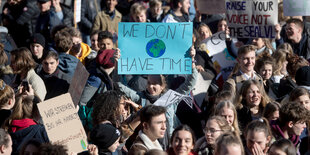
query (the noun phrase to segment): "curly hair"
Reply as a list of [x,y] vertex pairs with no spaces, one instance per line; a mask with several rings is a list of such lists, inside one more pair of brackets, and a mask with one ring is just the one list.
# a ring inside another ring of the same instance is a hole
[[67,29],[63,29],[59,31],[55,34],[55,36],[54,40],[57,52],[61,53],[65,53],[69,51],[73,45],[73,43],[70,33],[65,30]]
[[309,63],[305,58],[301,57],[300,57],[297,55],[293,55],[288,58],[287,71],[289,75],[292,79],[295,79],[295,77],[297,70],[301,67],[310,65],[309,64]]
[[284,126],[287,122],[291,121],[294,123],[300,122],[304,122],[308,121],[310,117],[309,114],[308,110],[303,106],[302,105],[295,102],[287,102],[289,103],[285,103],[280,109],[279,116],[280,114],[279,120],[280,126]]
[[261,55],[256,61],[255,66],[254,68],[257,73],[260,73],[260,71],[262,68],[263,67],[268,64],[271,65],[273,70],[274,70],[275,66],[275,61],[272,56],[268,53],[265,53]]
[[121,115],[119,107],[120,106],[120,102],[122,97],[120,92],[114,90],[110,90],[110,91],[105,92],[96,98],[96,100],[94,101],[92,117],[94,125],[100,124],[101,122],[106,121],[110,121],[113,125],[117,127],[120,125],[120,121]]

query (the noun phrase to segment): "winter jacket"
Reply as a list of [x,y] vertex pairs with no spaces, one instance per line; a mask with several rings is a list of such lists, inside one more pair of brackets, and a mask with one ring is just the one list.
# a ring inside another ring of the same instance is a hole
[[100,3],[101,5],[101,0],[82,0],[81,15],[81,20],[78,25],[81,32],[85,34],[90,34],[93,24],[94,21],[96,16],[101,10],[102,9]]
[[34,69],[30,69],[32,70],[29,70],[27,74],[26,79],[29,83],[30,84],[31,84],[33,89],[34,89],[35,94],[39,97],[41,101],[44,101],[46,94],[47,93],[45,85],[43,80],[35,73]]
[[[81,56],[77,57],[83,64],[84,65],[85,65],[85,61],[88,55],[91,53],[92,49],[86,44],[82,42],[81,45]],[[74,55],[74,53],[70,51],[70,54],[73,55]]]
[[107,31],[111,31],[116,33],[117,35],[118,31],[118,23],[121,22],[122,18],[122,15],[116,10],[115,10],[113,19],[104,11],[100,11],[95,18],[92,29],[92,32],[96,30]]
[[63,72],[69,76],[70,82],[71,82],[73,76],[78,62],[80,62],[78,61],[80,60],[75,57],[69,54],[63,53],[59,53],[59,63],[58,68],[63,71]]

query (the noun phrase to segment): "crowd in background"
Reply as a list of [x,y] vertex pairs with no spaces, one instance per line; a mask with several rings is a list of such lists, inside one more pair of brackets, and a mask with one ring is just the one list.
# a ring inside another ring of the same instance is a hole
[[[6,0],[1,13],[0,44],[0,154],[16,154],[25,155],[32,154],[53,155],[71,154],[64,145],[51,143],[48,137],[38,110],[37,103],[68,93],[78,63],[82,63],[89,73],[88,78],[77,107],[77,111],[86,133],[88,142],[87,151],[74,153],[79,154],[128,154],[211,155],[302,155],[310,153],[309,131],[310,105],[310,26],[307,16],[288,17],[283,15],[283,2],[279,0],[279,24],[275,25],[276,38],[239,38],[231,37],[225,14],[203,14],[199,11],[195,0],[81,0],[81,20],[75,24],[73,1],[47,0]],[[118,48],[118,22],[162,22],[167,23],[192,22],[194,26],[192,44],[189,54],[192,60],[192,75],[117,75],[117,64],[123,49]],[[218,32],[224,32],[228,54],[235,59],[235,66],[221,68],[212,62],[212,57],[208,55],[205,40]],[[152,105],[170,89],[193,98],[191,108],[184,100],[165,107]],[[199,74],[212,82],[205,90],[206,94],[202,103],[196,101],[193,94]]]

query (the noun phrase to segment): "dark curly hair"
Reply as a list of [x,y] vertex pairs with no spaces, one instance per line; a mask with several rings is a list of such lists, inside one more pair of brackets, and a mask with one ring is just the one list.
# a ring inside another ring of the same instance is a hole
[[92,117],[94,125],[96,125],[104,121],[110,121],[113,125],[117,127],[120,125],[120,121],[121,115],[119,109],[120,102],[122,97],[122,95],[119,91],[111,90],[106,92],[105,92],[99,96],[98,96],[94,102],[93,109]]

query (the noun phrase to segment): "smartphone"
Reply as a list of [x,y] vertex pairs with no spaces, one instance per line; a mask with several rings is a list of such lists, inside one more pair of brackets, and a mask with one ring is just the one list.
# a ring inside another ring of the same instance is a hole
[[23,92],[28,91],[29,91],[29,85],[28,81],[22,81],[22,84],[21,84],[23,87]]

